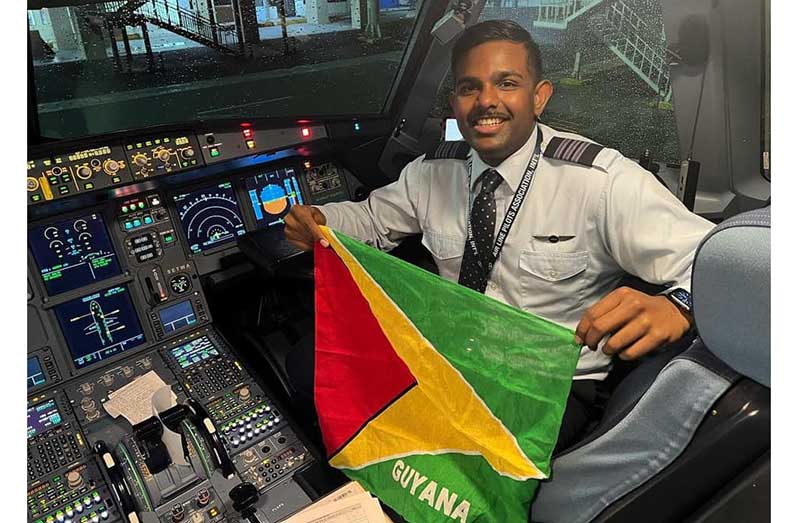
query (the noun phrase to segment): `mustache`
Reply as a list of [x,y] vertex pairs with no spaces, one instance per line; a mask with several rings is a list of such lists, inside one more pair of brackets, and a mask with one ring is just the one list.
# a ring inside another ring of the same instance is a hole
[[477,114],[469,115],[468,122],[473,125],[478,120],[482,118],[493,118],[510,119],[510,115],[506,113],[494,111],[490,111],[488,112],[482,112]]

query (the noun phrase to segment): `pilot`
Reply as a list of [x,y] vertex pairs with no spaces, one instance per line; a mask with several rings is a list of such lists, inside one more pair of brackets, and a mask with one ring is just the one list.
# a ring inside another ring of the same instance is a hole
[[[327,247],[317,225],[326,225],[383,250],[393,249],[405,236],[422,233],[422,243],[431,251],[441,276],[478,290],[496,299],[575,330],[575,339],[582,347],[556,450],[567,448],[600,413],[600,397],[607,397],[601,382],[607,377],[612,356],[631,361],[680,339],[690,330],[689,293],[693,253],[712,224],[687,210],[653,175],[621,154],[578,135],[559,131],[538,122],[554,90],[551,82],[542,78],[540,50],[526,30],[512,21],[486,21],[468,28],[455,43],[451,59],[454,87],[449,100],[465,142],[449,142],[407,164],[396,182],[372,192],[365,202],[332,203],[320,207],[294,206],[286,218],[286,238],[303,249],[311,249],[316,241]],[[626,273],[668,288],[664,294],[652,296],[628,287],[618,287]],[[291,355],[288,371],[296,375],[298,366],[312,369],[308,355]]]

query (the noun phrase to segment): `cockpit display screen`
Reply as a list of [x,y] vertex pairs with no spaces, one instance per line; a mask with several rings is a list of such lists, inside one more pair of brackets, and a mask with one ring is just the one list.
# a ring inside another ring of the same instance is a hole
[[185,369],[197,363],[219,355],[218,351],[211,340],[206,336],[202,336],[182,345],[172,348],[171,352],[181,369]]
[[27,410],[27,440],[50,429],[62,423],[61,415],[57,407],[54,398],[30,407]]
[[245,178],[245,187],[259,228],[268,227],[285,223],[283,219],[293,205],[304,204],[297,177],[292,167],[262,173]]
[[34,228],[29,231],[29,243],[48,294],[53,295],[69,291],[120,274],[120,267],[102,218],[99,214],[94,213],[87,215]]
[[41,367],[38,357],[34,357],[28,358],[27,367],[27,387],[28,389],[45,383],[46,379]]
[[137,346],[145,342],[141,327],[126,287],[117,286],[66,302],[54,308],[55,313],[76,367],[82,368]]
[[173,194],[173,199],[177,207],[181,223],[190,247],[191,252],[196,254],[217,246],[234,241],[237,236],[243,235],[246,231],[237,200],[231,182],[226,182],[217,185],[185,193]]
[[187,327],[196,323],[197,319],[192,305],[190,300],[186,300],[169,306],[162,309],[158,312],[160,321],[162,325],[165,334]]

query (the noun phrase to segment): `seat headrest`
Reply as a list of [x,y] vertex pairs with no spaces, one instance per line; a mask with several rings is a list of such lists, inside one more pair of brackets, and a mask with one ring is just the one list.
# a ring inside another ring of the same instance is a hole
[[692,287],[694,316],[698,333],[710,350],[736,371],[769,387],[770,383],[770,207],[736,215],[719,224],[703,239],[696,252],[693,268]]

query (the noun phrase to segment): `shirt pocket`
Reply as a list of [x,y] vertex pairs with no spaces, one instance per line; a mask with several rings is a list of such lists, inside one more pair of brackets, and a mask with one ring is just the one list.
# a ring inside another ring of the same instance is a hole
[[458,275],[462,258],[465,240],[459,237],[428,230],[423,233],[421,242],[431,253],[436,263],[440,276],[450,279],[456,279]]
[[520,291],[524,308],[548,317],[561,317],[582,302],[586,283],[586,273],[590,256],[587,251],[559,252],[522,251],[520,257]]

